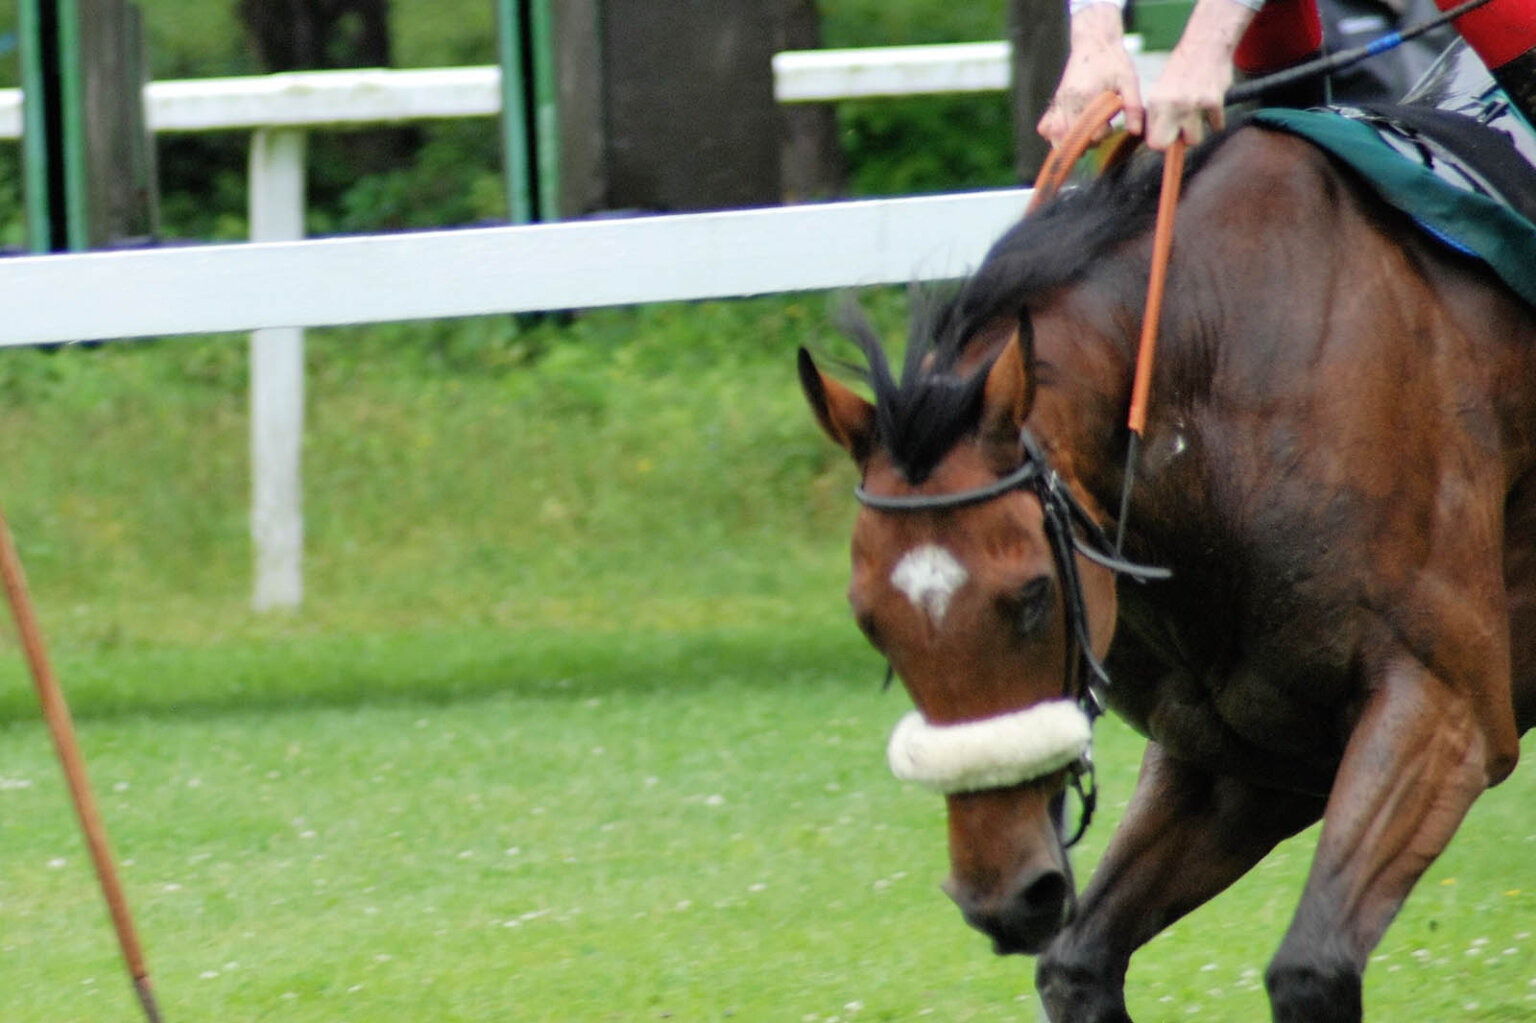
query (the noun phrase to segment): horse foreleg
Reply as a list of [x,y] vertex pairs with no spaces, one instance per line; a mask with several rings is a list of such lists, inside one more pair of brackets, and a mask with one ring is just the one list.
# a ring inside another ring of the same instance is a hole
[[1413,660],[1402,660],[1391,665],[1370,697],[1348,743],[1324,815],[1324,825],[1298,911],[1265,977],[1276,1023],[1355,1023],[1362,1018],[1361,977],[1368,957],[1421,874],[1446,846],[1472,802],[1490,783],[1487,760],[1490,745],[1477,722],[1471,702]]
[[1120,824],[1083,895],[1074,918],[1040,958],[1037,967],[1037,986],[1051,1023],[1129,1023],[1124,1000],[1124,981],[1131,954],[1166,926],[1232,884],[1279,842],[1313,823],[1323,811],[1323,798],[1261,789],[1227,776],[1217,776],[1171,757],[1155,741],[1147,745],[1136,789]]

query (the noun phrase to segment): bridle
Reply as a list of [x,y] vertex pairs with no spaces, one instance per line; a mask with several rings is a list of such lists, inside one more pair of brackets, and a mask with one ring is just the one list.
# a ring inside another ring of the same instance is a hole
[[[1171,578],[1169,569],[1136,564],[1119,557],[1109,537],[1048,462],[1038,443],[1026,428],[1020,431],[1022,465],[998,480],[969,490],[935,494],[879,495],[870,493],[861,485],[854,490],[859,503],[878,511],[900,514],[955,510],[991,501],[1023,489],[1034,496],[1042,508],[1044,534],[1049,545],[1062,599],[1066,647],[1063,695],[1077,704],[1091,725],[1105,712],[1102,691],[1111,685],[1109,674],[1092,648],[1085,596],[1075,554],[1117,573],[1141,582]],[[1083,805],[1078,826],[1064,845],[1069,848],[1081,838],[1092,818],[1096,804],[1097,788],[1090,746],[1069,769],[1069,781]]]
[[[1132,384],[1126,469],[1123,478],[1116,541],[1110,538],[1065,485],[1027,429],[1020,429],[1021,466],[994,482],[969,490],[944,494],[872,495],[861,486],[854,493],[864,506],[891,514],[953,510],[993,500],[1018,490],[1029,490],[1042,506],[1044,532],[1051,551],[1062,599],[1066,645],[1064,697],[1075,705],[1087,723],[1080,753],[1067,766],[1069,782],[1082,803],[1078,826],[1063,846],[1070,848],[1080,840],[1091,821],[1097,802],[1096,774],[1092,757],[1092,725],[1105,712],[1101,691],[1110,687],[1109,674],[1092,649],[1086,604],[1075,556],[1080,555],[1118,574],[1143,582],[1171,578],[1170,570],[1131,563],[1120,556],[1128,516],[1140,441],[1144,431],[1155,349],[1184,162],[1184,143],[1176,139],[1165,155],[1147,297]],[[1097,129],[1118,114],[1124,105],[1119,95],[1104,93],[1083,111],[1060,146],[1054,147],[1037,177],[1030,212],[1055,196],[1064,185],[1074,163],[1085,153]]]

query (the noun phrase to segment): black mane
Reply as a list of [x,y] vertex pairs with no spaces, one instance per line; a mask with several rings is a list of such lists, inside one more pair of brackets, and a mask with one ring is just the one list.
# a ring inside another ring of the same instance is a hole
[[[904,365],[899,380],[893,375],[877,334],[862,318],[852,317],[845,327],[864,351],[868,366],[867,380],[874,393],[880,444],[912,484],[923,483],[947,452],[978,428],[986,376],[992,359],[963,375],[956,371],[970,341],[999,318],[1019,322],[1021,342],[1030,343],[1029,307],[1054,291],[1082,280],[1116,247],[1151,230],[1155,220],[1163,160],[1145,153],[1082,188],[1066,193],[1017,223],[993,245],[975,273],[936,301],[920,302],[914,310]],[[1191,152],[1185,165],[1185,181],[1205,164],[1230,131]],[[1134,295],[1143,295],[1144,280]]]

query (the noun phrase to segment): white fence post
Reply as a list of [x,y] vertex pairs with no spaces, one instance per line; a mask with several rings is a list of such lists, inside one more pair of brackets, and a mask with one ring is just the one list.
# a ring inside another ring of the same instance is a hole
[[[277,327],[252,332],[250,366],[250,413],[252,480],[251,526],[254,549],[253,607],[257,610],[298,607],[302,598],[303,523],[301,505],[301,463],[304,399],[304,335],[301,327]],[[296,128],[254,131],[250,156],[249,232],[253,241],[292,241],[304,237],[306,135]]]

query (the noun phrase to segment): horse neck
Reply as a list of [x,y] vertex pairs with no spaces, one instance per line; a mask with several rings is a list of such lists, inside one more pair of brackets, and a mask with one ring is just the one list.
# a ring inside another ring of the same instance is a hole
[[1054,468],[1090,506],[1106,512],[1114,510],[1110,495],[1117,492],[1123,477],[1125,416],[1129,402],[1134,364],[1133,343],[1126,338],[1124,329],[1099,309],[1088,309],[1073,301],[1058,301],[1032,315],[1037,376],[1036,400],[1027,424],[1043,443]]

